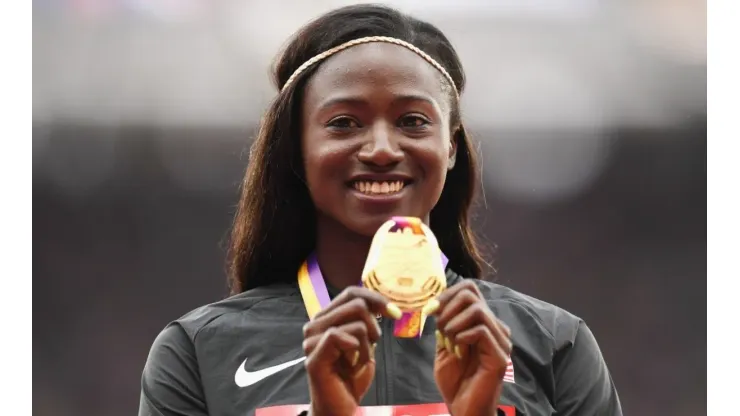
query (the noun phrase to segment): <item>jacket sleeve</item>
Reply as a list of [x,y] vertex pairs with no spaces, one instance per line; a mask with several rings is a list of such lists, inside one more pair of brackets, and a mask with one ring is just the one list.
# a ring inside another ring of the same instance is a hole
[[572,342],[566,343],[556,354],[554,358],[555,386],[555,406],[558,415],[567,416],[583,415],[604,416],[622,416],[621,406],[615,386],[594,336],[585,323],[581,320],[577,327]]
[[158,335],[152,346],[142,375],[139,412],[139,416],[207,416],[208,414],[204,396],[193,343],[182,328],[176,324],[171,324]]

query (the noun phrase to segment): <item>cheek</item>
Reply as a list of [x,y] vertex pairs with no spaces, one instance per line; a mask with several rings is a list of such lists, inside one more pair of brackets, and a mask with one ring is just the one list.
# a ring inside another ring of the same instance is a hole
[[305,175],[308,187],[311,191],[312,195],[317,196],[319,192],[325,194],[334,190],[336,187],[326,185],[343,183],[348,157],[348,150],[341,143],[333,144],[331,142],[317,143],[308,142],[304,149],[304,159]]
[[441,142],[431,143],[417,149],[416,156],[420,162],[422,168],[424,172],[426,179],[432,182],[443,182],[446,175],[449,157],[448,152],[448,148],[442,145]]
[[434,206],[438,201],[444,187],[448,170],[447,171],[448,161],[448,153],[446,147],[444,150],[439,145],[431,147],[419,152],[417,156],[424,174],[424,182],[423,191],[425,195],[424,199]]

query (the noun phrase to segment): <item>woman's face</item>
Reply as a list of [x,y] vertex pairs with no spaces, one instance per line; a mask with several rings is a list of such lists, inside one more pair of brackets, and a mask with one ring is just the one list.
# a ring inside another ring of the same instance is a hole
[[302,148],[307,184],[321,221],[333,221],[358,234],[372,236],[383,223],[393,216],[413,216],[428,220],[428,216],[440,197],[450,163],[454,160],[455,146],[451,144],[450,108],[451,102],[450,87],[442,75],[429,63],[413,52],[401,46],[384,43],[371,43],[352,47],[327,59],[307,83],[302,106]]

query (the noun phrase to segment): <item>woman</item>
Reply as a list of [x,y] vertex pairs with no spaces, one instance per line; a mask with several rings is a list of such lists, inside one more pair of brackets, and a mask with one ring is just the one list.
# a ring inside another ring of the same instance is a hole
[[[275,80],[280,92],[264,118],[252,151],[233,228],[230,256],[231,298],[199,308],[170,324],[155,340],[143,373],[140,415],[215,415],[276,414],[351,415],[361,407],[412,405],[395,411],[410,414],[497,415],[621,415],[618,397],[593,335],[580,319],[554,306],[481,279],[484,264],[470,226],[469,212],[476,190],[478,174],[473,147],[460,119],[459,98],[465,84],[463,68],[450,42],[436,27],[384,7],[363,5],[342,8],[322,16],[299,31],[276,62]],[[431,227],[448,262],[446,290],[425,308],[431,315],[419,339],[395,338],[392,330],[401,310],[381,295],[358,286],[373,234],[392,216],[418,217]],[[316,310],[303,300],[318,299]]]

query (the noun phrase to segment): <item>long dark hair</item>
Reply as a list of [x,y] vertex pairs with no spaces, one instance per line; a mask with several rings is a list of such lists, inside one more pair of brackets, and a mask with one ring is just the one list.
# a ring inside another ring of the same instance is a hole
[[[279,93],[262,119],[259,132],[252,146],[233,225],[228,256],[229,285],[232,295],[272,283],[293,281],[300,265],[314,247],[316,236],[315,208],[305,183],[300,141],[300,105],[303,87],[318,65],[302,73],[286,90]],[[434,26],[384,6],[372,5],[355,5],[334,10],[309,23],[295,34],[273,66],[274,81],[279,91],[298,67],[311,58],[333,47],[354,39],[370,36],[386,36],[401,39],[418,47],[439,62],[450,74],[458,91],[463,93],[465,78],[460,60],[448,39]],[[431,212],[430,224],[443,252],[450,258],[449,267],[467,277],[480,278],[485,264],[470,225],[470,212],[479,182],[478,167],[475,150],[459,119],[459,103],[454,101],[451,124],[455,129],[453,137],[457,144],[456,166],[449,173],[439,202]]]

